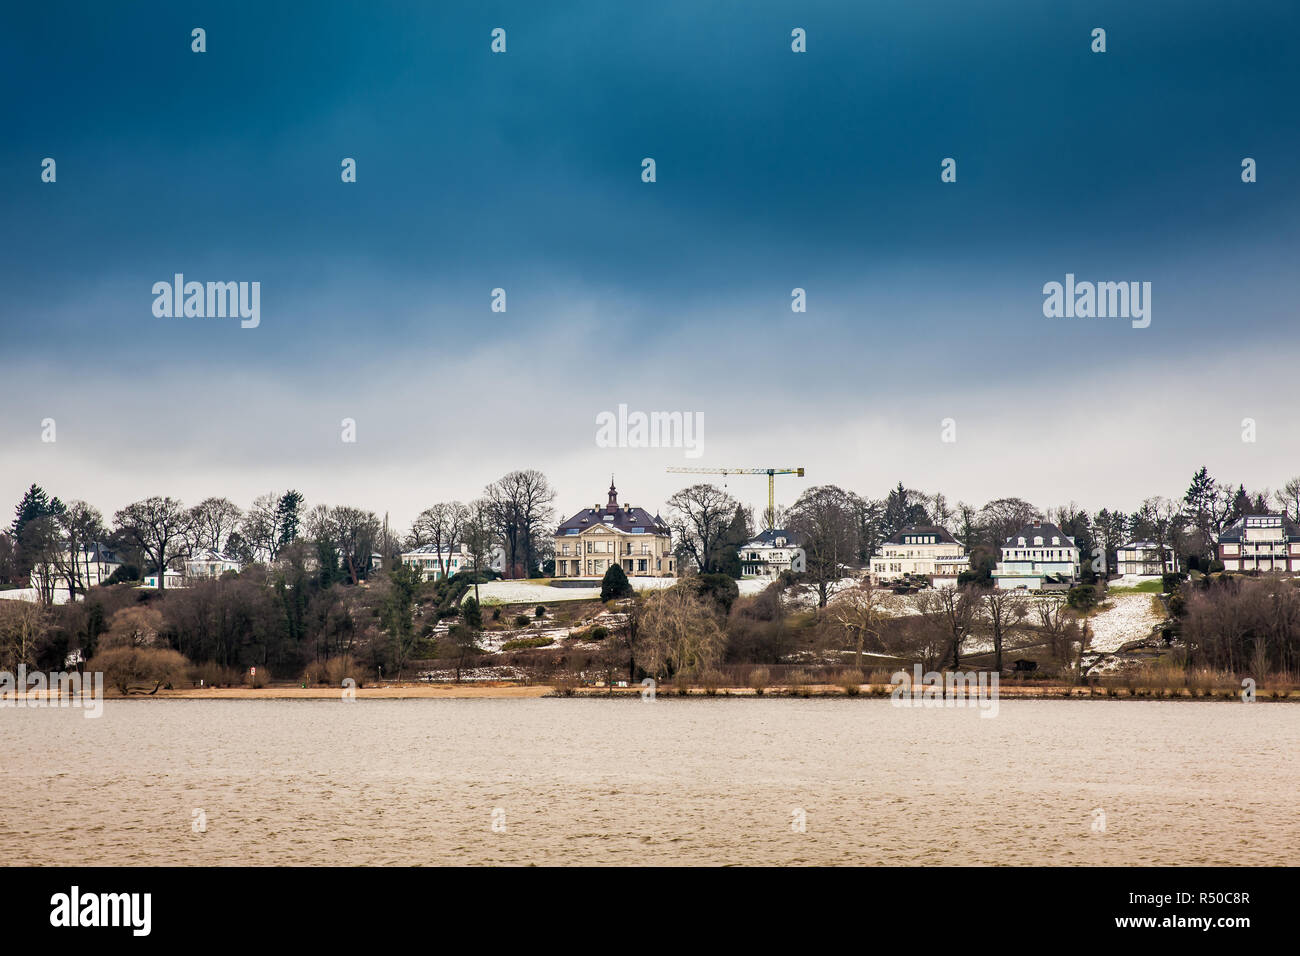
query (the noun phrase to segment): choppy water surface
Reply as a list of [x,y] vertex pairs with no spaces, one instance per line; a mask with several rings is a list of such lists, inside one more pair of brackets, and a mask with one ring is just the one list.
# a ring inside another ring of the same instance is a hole
[[[1291,864],[1300,839],[1300,707],[1265,703],[1117,701],[1003,701],[996,719],[968,710],[900,710],[883,700],[540,700],[280,701],[107,701],[102,719],[88,720],[77,710],[0,710],[0,859],[9,864],[932,864]],[[196,808],[205,811],[206,833],[193,833]],[[796,808],[806,813],[806,833],[792,830]]]

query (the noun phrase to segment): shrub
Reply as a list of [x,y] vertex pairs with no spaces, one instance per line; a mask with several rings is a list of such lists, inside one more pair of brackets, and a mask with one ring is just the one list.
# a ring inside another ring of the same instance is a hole
[[754,690],[757,695],[761,696],[769,685],[770,681],[770,673],[768,669],[764,667],[758,667],[750,671],[747,677],[747,686]]
[[544,618],[546,613],[546,609],[544,605],[538,605],[535,609],[534,614],[535,618],[540,619]]
[[553,638],[546,636],[539,636],[537,637],[516,639],[507,641],[502,644],[501,650],[508,651],[543,647],[553,644]]
[[634,592],[621,566],[613,563],[606,571],[602,580],[600,600],[604,601],[632,597]]
[[703,672],[700,676],[699,682],[708,696],[716,696],[719,689],[724,683],[724,677],[718,670],[710,669]]
[[87,665],[87,671],[104,673],[104,680],[123,694],[127,694],[132,686],[138,684],[152,684],[151,695],[163,686],[178,683],[184,676],[189,663],[180,653],[169,649],[125,646],[117,646],[100,651]]
[[850,696],[856,696],[860,693],[861,685],[865,682],[865,678],[863,674],[860,670],[852,669],[850,670],[842,671],[839,676],[839,683],[842,689]]
[[137,565],[129,564],[124,564],[115,569],[105,582],[105,585],[112,585],[120,583],[139,581],[141,578],[140,570]]
[[1069,607],[1085,613],[1097,605],[1097,590],[1094,585],[1080,584],[1070,589],[1067,595],[1067,603]]
[[466,624],[473,628],[480,628],[482,624],[482,618],[481,609],[477,600],[473,596],[469,596],[461,606],[461,620]]
[[309,686],[313,686],[322,685],[327,683],[325,664],[323,661],[312,661],[307,664],[300,679],[302,684]]
[[728,616],[739,595],[738,585],[734,579],[725,574],[712,573],[696,575],[688,579],[689,585],[699,597],[712,599],[724,617]]
[[501,609],[499,606],[493,608],[492,617],[491,615],[493,621],[499,621],[501,616]]
[[525,614],[519,614],[514,619],[514,623],[516,627],[527,627],[531,621]]
[[271,675],[269,669],[264,665],[258,665],[253,668],[251,666],[249,671],[245,672],[244,679],[244,683],[253,688],[263,688],[271,681]]
[[363,687],[365,682],[365,671],[359,666],[351,655],[345,654],[338,657],[330,658],[324,662],[324,681],[328,686],[341,687],[345,678],[352,678],[357,688]]
[[549,682],[555,692],[561,696],[572,697],[576,693],[577,681],[573,676],[566,674],[554,674],[549,681]]
[[811,676],[805,671],[800,669],[789,672],[785,682],[792,692],[801,696],[806,697],[811,695]]
[[593,641],[604,640],[608,635],[608,629],[601,625],[596,625],[587,632],[587,639]]
[[209,661],[194,666],[190,670],[190,680],[206,687],[227,687],[234,686],[240,683],[243,675],[237,669],[224,667],[215,662]]

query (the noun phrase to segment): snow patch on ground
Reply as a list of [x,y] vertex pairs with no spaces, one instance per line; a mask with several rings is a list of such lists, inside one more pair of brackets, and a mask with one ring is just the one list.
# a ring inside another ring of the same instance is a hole
[[[479,585],[480,600],[483,605],[528,603],[545,604],[566,601],[600,599],[600,587],[558,587],[535,580],[501,580]],[[631,577],[629,581],[634,590],[640,592],[665,589],[674,586],[680,579],[673,577]],[[739,592],[742,596],[758,594],[772,582],[762,579],[745,579],[737,581]],[[467,594],[473,594],[472,587]]]
[[[34,588],[19,588],[13,589],[0,590],[0,599],[15,600],[21,600],[32,602],[39,600],[39,591]],[[53,598],[53,603],[59,605],[67,603],[68,599],[67,589],[56,589]]]
[[1152,628],[1161,623],[1162,617],[1153,610],[1153,594],[1109,595],[1105,600],[1115,606],[1090,617],[1089,626],[1091,633],[1090,648],[1095,651],[1114,652],[1125,643],[1150,637]]

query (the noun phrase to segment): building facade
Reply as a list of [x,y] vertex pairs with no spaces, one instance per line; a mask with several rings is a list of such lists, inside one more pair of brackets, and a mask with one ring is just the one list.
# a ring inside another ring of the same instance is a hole
[[786,572],[800,573],[806,570],[806,555],[797,533],[781,529],[770,529],[762,532],[739,549],[742,577],[774,579]]
[[237,560],[212,549],[205,549],[185,559],[185,575],[187,579],[213,579],[218,578],[227,571],[239,572],[242,567],[241,563]]
[[607,503],[578,512],[559,526],[554,537],[555,578],[601,578],[612,564],[618,564],[627,576],[672,576],[676,574],[676,560],[672,548],[671,534],[666,523],[657,515],[650,515],[645,509],[618,503],[616,489],[611,479]]
[[1221,533],[1218,546],[1219,558],[1227,571],[1293,572],[1300,571],[1300,527],[1282,514],[1246,515]]
[[1120,546],[1117,550],[1116,569],[1120,575],[1128,577],[1158,577],[1166,573],[1176,573],[1178,569],[1177,559],[1172,548],[1152,541],[1133,541]]
[[1033,522],[1006,539],[1001,549],[1001,558],[993,574],[995,585],[998,589],[1057,590],[1067,589],[1078,581],[1080,576],[1080,553],[1073,539],[1065,534],[1058,526],[1048,522]]
[[[80,588],[93,587],[104,583],[123,563],[117,553],[103,543],[95,541],[81,546],[75,558],[75,577]],[[73,566],[74,556],[65,548],[57,564],[37,562],[30,575],[30,586],[40,591],[67,591],[70,584],[66,570]]]
[[401,564],[419,569],[425,581],[437,580],[445,576],[449,577],[463,570],[473,570],[473,558],[466,545],[462,544],[453,549],[449,548],[438,549],[435,545],[426,545],[401,554]]
[[873,583],[883,583],[900,579],[908,575],[952,577],[969,566],[969,559],[964,545],[943,528],[935,526],[908,526],[893,534],[881,544],[879,552],[871,558],[870,573]]

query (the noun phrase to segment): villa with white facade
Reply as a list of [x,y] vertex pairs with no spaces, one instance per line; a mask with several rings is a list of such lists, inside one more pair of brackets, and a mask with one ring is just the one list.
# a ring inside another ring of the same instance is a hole
[[1300,527],[1282,514],[1246,515],[1220,534],[1218,545],[1219,557],[1227,571],[1277,571],[1300,572]]
[[883,542],[878,553],[871,558],[870,573],[873,583],[883,583],[898,580],[908,575],[938,576],[942,578],[953,578],[970,565],[965,545],[944,528],[935,526],[908,526],[893,534]]
[[[75,558],[75,576],[81,588],[93,587],[104,583],[123,563],[118,554],[102,542],[92,541],[81,546]],[[40,591],[67,591],[69,587],[68,574],[64,572],[71,567],[74,557],[66,547],[57,563],[37,562],[30,574],[30,586]]]
[[1178,569],[1178,561],[1173,549],[1167,545],[1163,546],[1154,541],[1133,541],[1120,546],[1117,550],[1116,570],[1120,575],[1131,578],[1148,578],[1159,577],[1165,573],[1176,573]]
[[998,589],[1057,590],[1065,590],[1078,581],[1080,576],[1080,552],[1073,539],[1065,534],[1058,526],[1049,522],[1032,522],[1007,539],[1001,549],[1001,558],[993,574],[995,585]]
[[742,577],[773,579],[788,571],[798,573],[806,570],[806,555],[797,533],[781,529],[770,529],[762,532],[739,549]]
[[205,549],[191,556],[185,560],[185,579],[213,579],[218,578],[227,571],[239,572],[243,565],[236,559],[225,555],[213,549]]
[[473,558],[467,546],[462,543],[453,549],[447,548],[439,549],[432,544],[419,547],[401,554],[402,564],[420,569],[424,581],[437,580],[445,575],[449,577],[463,570],[473,570]]

